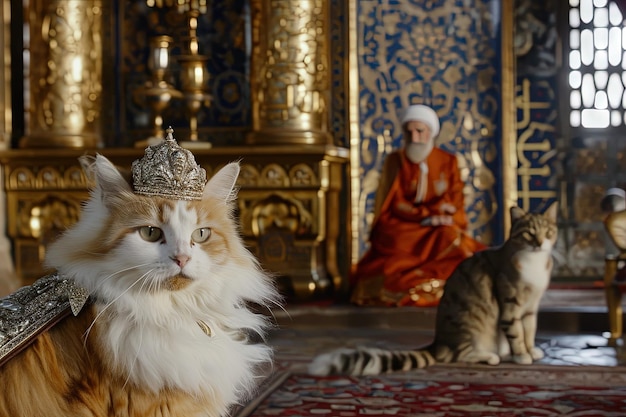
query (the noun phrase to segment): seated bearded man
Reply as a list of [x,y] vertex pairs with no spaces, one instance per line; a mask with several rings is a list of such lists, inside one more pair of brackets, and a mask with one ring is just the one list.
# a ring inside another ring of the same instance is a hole
[[356,266],[351,278],[352,291],[351,302],[362,305],[417,306],[429,307],[438,305],[446,280],[460,262],[486,246],[471,237],[467,231],[468,222],[464,207],[463,184],[456,156],[434,146],[434,141],[440,129],[439,119],[434,110],[424,105],[412,105],[405,110],[400,118],[403,130],[404,148],[389,154],[385,161],[381,181],[377,196],[377,213],[370,236],[370,248]]

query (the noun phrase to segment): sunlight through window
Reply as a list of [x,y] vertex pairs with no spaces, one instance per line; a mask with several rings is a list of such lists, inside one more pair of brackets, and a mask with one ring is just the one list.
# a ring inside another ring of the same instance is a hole
[[626,77],[624,73],[626,66],[626,30],[622,13],[614,1],[602,0],[570,0],[569,23],[569,43],[570,51],[568,55],[570,98],[570,127],[598,128],[626,126]]

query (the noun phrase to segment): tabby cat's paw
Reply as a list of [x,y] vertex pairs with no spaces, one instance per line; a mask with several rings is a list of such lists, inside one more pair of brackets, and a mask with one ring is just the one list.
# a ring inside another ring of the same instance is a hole
[[533,360],[533,359],[529,353],[525,353],[523,354],[517,355],[513,355],[512,358],[513,362],[519,364],[524,364],[524,365],[528,364],[532,364]]
[[501,358],[498,355],[494,354],[492,355],[491,355],[487,358],[486,363],[490,365],[497,365],[501,362]]
[[539,360],[543,358],[544,357],[544,353],[541,349],[537,347],[533,347],[530,351],[530,355],[531,355],[533,360]]

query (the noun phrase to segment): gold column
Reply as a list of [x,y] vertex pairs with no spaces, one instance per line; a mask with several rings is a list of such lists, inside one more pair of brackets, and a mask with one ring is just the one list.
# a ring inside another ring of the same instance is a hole
[[253,130],[246,138],[249,144],[332,144],[332,137],[328,131],[330,90],[329,47],[329,6],[327,0],[251,0],[252,14],[252,60],[251,82]]
[[518,205],[517,172],[518,161],[516,152],[517,140],[515,91],[516,75],[516,64],[514,50],[514,39],[515,23],[513,2],[504,1],[502,5],[501,44],[502,60],[502,93],[501,97],[502,107],[502,157],[503,165],[502,170],[503,204],[504,215],[503,228],[505,234],[504,239],[508,238],[511,225],[510,208]]
[[[4,48],[4,52],[0,57],[0,82],[2,86],[0,89],[0,151],[10,148],[11,130],[11,119],[12,115],[11,110],[11,59],[10,55],[11,45],[10,27],[11,25],[11,12],[9,0],[3,0],[0,9],[0,19],[2,26],[0,30],[0,42]],[[12,257],[12,247],[10,242],[6,233],[7,226],[6,195],[4,187],[2,186],[4,177],[0,171],[0,220],[0,264],[0,298],[18,288],[20,283],[18,278],[15,273]]]
[[26,135],[20,142],[20,147],[94,147],[101,143],[100,119],[102,84],[103,31],[102,20],[102,0],[32,0],[29,13],[30,39],[30,102],[28,128]]

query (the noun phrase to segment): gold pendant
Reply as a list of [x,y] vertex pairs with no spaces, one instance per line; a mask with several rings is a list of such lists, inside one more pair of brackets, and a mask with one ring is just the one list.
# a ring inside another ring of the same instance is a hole
[[197,323],[200,328],[207,336],[212,337],[212,333],[211,329],[205,322],[201,320],[197,320]]

